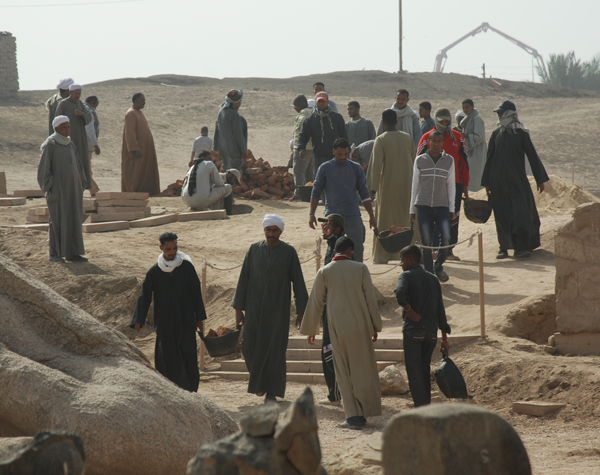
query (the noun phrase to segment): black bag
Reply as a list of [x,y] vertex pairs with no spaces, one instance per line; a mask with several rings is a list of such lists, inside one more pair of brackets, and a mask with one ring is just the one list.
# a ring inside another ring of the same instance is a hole
[[475,223],[482,224],[486,223],[489,219],[491,215],[492,211],[491,197],[488,196],[488,201],[482,200],[468,199],[464,201],[464,208],[465,216],[471,221]]
[[405,247],[411,244],[414,236],[413,223],[411,224],[410,230],[402,231],[394,234],[390,234],[390,230],[380,232],[374,228],[374,232],[377,238],[386,252],[394,254],[400,252]]
[[435,379],[438,386],[442,393],[448,398],[458,398],[465,399],[470,397],[468,394],[465,381],[460,371],[453,361],[448,356],[447,350],[442,349],[443,358],[441,363],[435,371]]

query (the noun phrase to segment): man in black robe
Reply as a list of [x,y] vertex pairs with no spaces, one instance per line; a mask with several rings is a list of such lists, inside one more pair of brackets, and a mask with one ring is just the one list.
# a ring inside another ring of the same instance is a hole
[[154,328],[156,332],[155,357],[155,367],[160,373],[183,389],[193,392],[197,391],[199,384],[199,375],[195,328],[203,332],[206,313],[202,299],[200,282],[190,257],[178,250],[176,234],[167,232],[159,236],[161,253],[158,258],[158,262],[147,272],[137,303],[130,327],[135,329],[139,333],[144,324],[154,293]]
[[308,294],[296,250],[279,239],[284,227],[284,222],[278,215],[267,214],[262,223],[266,239],[250,246],[245,258],[231,305],[236,310],[236,324],[244,324],[242,351],[249,374],[248,392],[260,396],[265,395],[265,402],[276,401],[276,397],[284,398],[286,385],[286,353],[289,335],[290,315],[291,283],[294,291],[296,314],[296,325],[299,329],[308,299]]
[[531,187],[526,173],[525,154],[529,162],[540,193],[544,191],[544,183],[550,179],[531,141],[529,132],[518,119],[515,104],[507,100],[501,103],[495,111],[499,117],[499,127],[493,132],[488,145],[487,159],[480,184],[485,187],[492,203],[500,249],[496,259],[508,258],[508,249],[514,249],[514,258],[527,258],[531,256],[531,251],[540,246],[540,221]]

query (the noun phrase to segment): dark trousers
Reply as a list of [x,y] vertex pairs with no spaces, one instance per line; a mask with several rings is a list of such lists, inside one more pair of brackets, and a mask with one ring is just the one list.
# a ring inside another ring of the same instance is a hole
[[331,401],[338,401],[342,398],[336,381],[333,359],[333,354],[329,332],[326,311],[326,307],[325,307],[322,316],[323,334],[322,353],[321,351],[323,370],[324,375],[328,389],[328,393],[327,398]]
[[[462,201],[462,196],[464,185],[457,183],[456,182],[455,207],[454,211],[455,215],[455,219],[451,221],[450,236],[450,245],[454,245],[458,242],[459,224],[459,217]],[[436,246],[442,246],[442,237],[440,232],[436,229],[437,237],[436,242]],[[450,248],[447,255],[453,255],[453,248]]]
[[[422,245],[431,247],[436,239],[436,228],[441,232],[442,238],[442,245],[446,246],[450,244],[450,213],[448,207],[439,207],[417,206],[417,216]],[[432,249],[423,249],[423,263],[425,270],[431,272],[443,270],[443,263],[445,262],[447,254],[447,249],[440,249],[437,254],[435,265],[433,264],[432,253]]]
[[409,386],[415,407],[431,404],[431,385],[430,366],[432,354],[437,344],[437,334],[427,330],[426,329],[404,329],[403,336],[404,360],[408,378]]

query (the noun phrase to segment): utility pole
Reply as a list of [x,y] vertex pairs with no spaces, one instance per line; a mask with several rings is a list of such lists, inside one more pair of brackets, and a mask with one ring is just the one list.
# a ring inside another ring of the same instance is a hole
[[402,47],[402,0],[399,0],[399,73],[403,72],[403,68]]
[[482,76],[484,80],[486,78],[485,63],[483,63],[482,68]]

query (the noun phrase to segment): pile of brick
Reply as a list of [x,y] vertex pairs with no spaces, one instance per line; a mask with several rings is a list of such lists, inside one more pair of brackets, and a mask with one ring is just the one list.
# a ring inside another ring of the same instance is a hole
[[248,158],[244,160],[241,180],[234,179],[234,184],[233,192],[238,196],[251,199],[271,199],[276,200],[293,197],[294,192],[294,180],[292,175],[285,166],[273,167],[266,161],[261,158],[255,159],[251,151],[248,151]]

